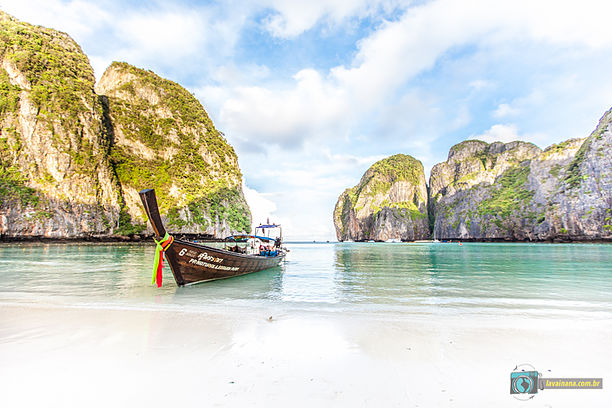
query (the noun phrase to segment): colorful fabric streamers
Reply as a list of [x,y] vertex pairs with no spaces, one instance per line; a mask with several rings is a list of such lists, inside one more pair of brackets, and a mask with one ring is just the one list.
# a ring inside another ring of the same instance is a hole
[[153,238],[156,243],[155,262],[152,277],[152,285],[157,284],[158,289],[162,284],[163,252],[171,245],[173,241],[173,237],[166,232],[162,240],[158,241]]

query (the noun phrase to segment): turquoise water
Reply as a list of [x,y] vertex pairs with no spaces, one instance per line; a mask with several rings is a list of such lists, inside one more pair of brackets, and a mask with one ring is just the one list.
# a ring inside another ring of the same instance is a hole
[[0,248],[0,304],[29,304],[92,307],[199,310],[214,308],[239,307],[368,311],[467,316],[473,314],[497,316],[506,315],[562,316],[589,319],[612,319],[612,244],[555,244],[467,243],[462,245],[437,243],[294,243],[287,245],[291,250],[286,262],[280,267],[250,275],[183,288],[176,287],[169,268],[164,268],[164,285],[160,290],[149,285],[154,253],[153,245],[117,245],[3,244]]

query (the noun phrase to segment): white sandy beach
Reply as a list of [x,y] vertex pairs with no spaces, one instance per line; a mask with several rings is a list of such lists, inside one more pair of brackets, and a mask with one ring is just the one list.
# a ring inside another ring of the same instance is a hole
[[[303,311],[283,312],[260,309],[236,309],[198,313],[5,305],[0,305],[0,407],[201,407],[215,406],[308,407],[563,407],[610,407],[612,399],[607,383],[612,376],[612,324],[599,321],[542,320],[527,318],[502,321],[485,318],[434,318],[368,313],[338,314]],[[604,377],[604,390],[544,390],[527,402],[518,401],[509,394],[510,371],[519,363],[531,363],[546,377]]]

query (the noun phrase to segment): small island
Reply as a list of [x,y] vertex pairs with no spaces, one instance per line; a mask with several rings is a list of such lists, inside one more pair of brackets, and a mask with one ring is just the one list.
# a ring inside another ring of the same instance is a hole
[[409,241],[429,238],[427,204],[427,187],[422,163],[411,156],[398,154],[377,162],[369,168],[355,187],[345,190],[341,195],[334,209],[334,223],[339,241],[351,240],[355,241],[400,239]]

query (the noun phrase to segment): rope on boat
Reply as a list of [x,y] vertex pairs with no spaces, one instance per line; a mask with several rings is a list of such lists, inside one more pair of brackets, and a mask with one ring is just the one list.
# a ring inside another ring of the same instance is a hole
[[158,242],[154,237],[153,239],[156,243],[155,262],[152,277],[151,285],[157,284],[158,289],[162,285],[162,281],[163,255],[165,251],[171,245],[173,241],[173,237],[166,232],[163,238]]

